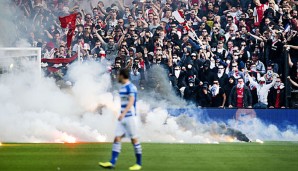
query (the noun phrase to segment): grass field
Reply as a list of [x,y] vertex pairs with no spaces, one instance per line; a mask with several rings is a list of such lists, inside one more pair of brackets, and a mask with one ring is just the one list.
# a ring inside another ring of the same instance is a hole
[[[265,142],[264,144],[248,143],[233,143],[211,144],[161,144],[143,143],[143,171],[196,171],[200,170],[205,171],[209,170],[216,171],[242,171],[246,170],[253,171],[259,170],[272,171],[277,170],[298,171],[298,143],[292,142]],[[110,158],[111,144],[107,143],[89,143],[87,144],[3,144],[0,147],[0,171],[94,171],[104,170],[98,166],[98,161],[106,161]],[[135,160],[132,146],[128,143],[124,143],[118,162],[116,170],[128,170],[127,168],[133,164]]]

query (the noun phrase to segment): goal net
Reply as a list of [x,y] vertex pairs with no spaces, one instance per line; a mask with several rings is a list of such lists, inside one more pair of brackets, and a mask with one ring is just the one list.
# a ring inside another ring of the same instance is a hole
[[12,73],[21,71],[25,69],[26,65],[30,64],[30,67],[34,67],[41,75],[41,48],[0,48],[0,76],[3,74],[8,73]]

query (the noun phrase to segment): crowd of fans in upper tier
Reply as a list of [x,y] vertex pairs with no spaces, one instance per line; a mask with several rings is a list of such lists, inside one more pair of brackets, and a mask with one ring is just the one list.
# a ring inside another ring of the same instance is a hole
[[[119,69],[126,68],[130,70],[132,82],[140,89],[146,89],[150,69],[159,66],[163,68],[175,93],[189,103],[198,106],[205,107],[268,108],[286,108],[286,88],[283,82],[288,81],[287,85],[291,87],[290,91],[298,88],[298,38],[297,1],[289,0],[137,0],[126,0],[110,2],[106,1],[70,0],[12,0],[9,6],[18,11],[15,21],[15,25],[21,37],[25,37],[33,46],[42,48],[42,58],[68,58],[80,51],[82,62],[93,61],[100,62],[110,67],[111,76],[113,80]],[[75,30],[70,48],[66,46],[67,29],[62,29],[58,17],[73,14],[77,13]],[[30,23],[29,26],[22,23]]]

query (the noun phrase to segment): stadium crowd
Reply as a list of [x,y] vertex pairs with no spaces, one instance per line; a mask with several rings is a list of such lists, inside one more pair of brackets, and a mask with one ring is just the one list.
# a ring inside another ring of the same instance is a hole
[[[88,7],[80,5],[87,2],[80,0],[14,0],[10,5],[22,11],[21,15],[16,17],[16,25],[22,36],[26,36],[31,45],[42,48],[43,58],[69,58],[80,49],[81,59],[84,62],[92,60],[100,62],[110,67],[111,76],[113,80],[119,68],[128,68],[131,72],[131,79],[141,90],[146,89],[150,69],[159,66],[163,68],[169,79],[169,83],[177,95],[196,106],[222,108],[226,107],[245,108],[284,108],[286,100],[286,88],[283,82],[288,81],[292,91],[298,88],[298,30],[297,9],[298,2],[293,0],[138,0],[129,0],[109,2],[98,1],[95,5],[88,0]],[[77,12],[76,25],[70,48],[66,46],[67,29],[62,29],[58,17],[70,15]],[[28,22],[31,26],[25,26],[22,22]]]

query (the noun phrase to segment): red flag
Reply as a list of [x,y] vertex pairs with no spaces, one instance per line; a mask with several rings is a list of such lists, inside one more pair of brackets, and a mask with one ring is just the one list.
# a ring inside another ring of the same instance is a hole
[[[65,65],[71,63],[76,59],[77,59],[78,55],[79,54],[76,54],[71,57],[69,58],[60,58],[48,59],[44,58],[40,60],[44,63],[58,64],[61,64]],[[54,72],[54,73],[59,71],[62,67],[63,66],[55,67],[51,66],[47,66],[47,70],[50,72]]]
[[48,71],[50,72],[54,72],[54,73],[59,71],[59,68],[51,67],[47,67]]
[[63,28],[67,28],[69,23],[71,25],[69,26],[71,29],[75,29],[76,25],[76,19],[77,13],[75,13],[64,17],[59,17],[59,19],[61,23],[61,27]]
[[60,58],[48,59],[44,58],[40,60],[44,63],[49,63],[58,64],[62,63],[63,64],[67,64],[73,62],[78,56],[78,54],[73,55],[72,57],[68,58]]
[[76,13],[63,17],[59,17],[59,18],[61,25],[62,28],[67,28],[67,27],[69,28],[67,36],[67,47],[70,48],[71,43],[75,28],[76,28],[76,19],[77,13]]

